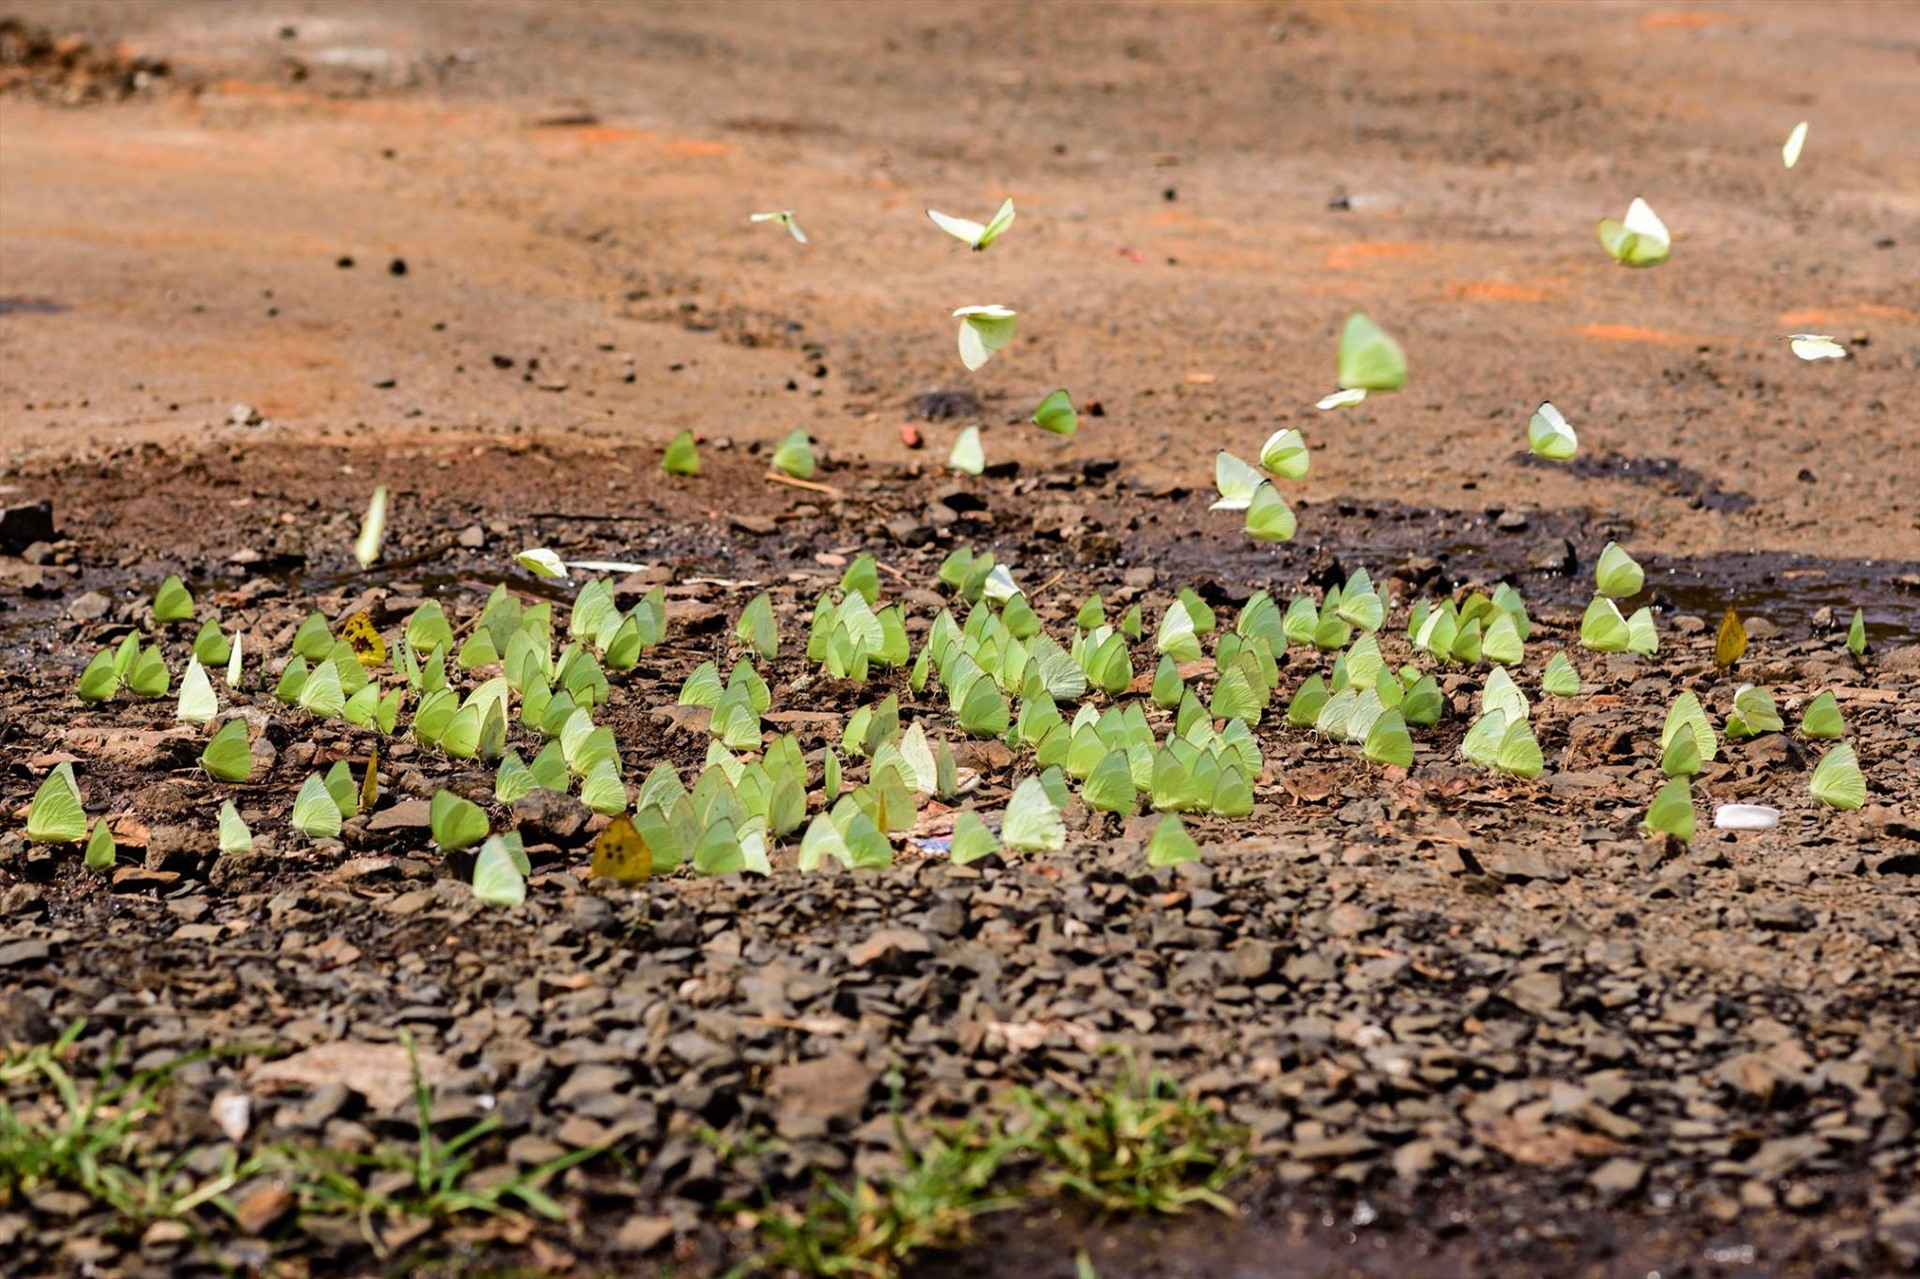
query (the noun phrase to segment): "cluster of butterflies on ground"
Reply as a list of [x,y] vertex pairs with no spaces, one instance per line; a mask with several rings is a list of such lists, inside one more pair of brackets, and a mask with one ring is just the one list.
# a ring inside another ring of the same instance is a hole
[[[1143,793],[1165,814],[1148,852],[1155,865],[1199,856],[1176,813],[1244,814],[1261,764],[1246,727],[1260,720],[1277,675],[1273,657],[1291,641],[1339,651],[1330,680],[1312,674],[1287,705],[1288,722],[1359,744],[1371,762],[1411,766],[1414,750],[1406,725],[1437,723],[1442,705],[1431,674],[1385,668],[1373,637],[1389,606],[1362,573],[1318,602],[1300,596],[1283,611],[1262,594],[1216,647],[1219,686],[1205,707],[1186,688],[1183,664],[1200,660],[1212,613],[1188,590],[1163,617],[1150,701],[1177,712],[1174,732],[1158,747],[1137,705],[1062,719],[1053,706],[1094,686],[1117,696],[1135,679],[1124,641],[1142,638],[1137,606],[1110,627],[1096,595],[1079,611],[1071,649],[1048,640],[1005,564],[956,551],[940,577],[975,606],[964,629],[943,613],[908,682],[921,691],[934,653],[960,729],[1030,747],[1047,772],[1020,783],[996,835],[968,808],[958,816],[949,848],[957,859],[1059,848],[1069,775],[1094,811],[1129,812]],[[632,818],[615,741],[588,713],[607,691],[605,669],[623,671],[666,634],[659,590],[622,615],[604,578],[581,591],[569,625],[576,640],[555,660],[548,605],[521,611],[502,588],[459,649],[435,604],[410,617],[401,650],[407,687],[384,690],[369,673],[387,661],[386,643],[364,613],[348,619],[337,638],[318,612],[301,624],[273,694],[285,704],[391,735],[408,688],[418,697],[413,734],[453,756],[501,762],[495,797],[505,804],[537,787],[567,790],[577,776],[592,809],[616,816],[595,845],[593,873],[630,881],[686,860],[707,873],[768,869],[765,840],[791,833],[805,813],[806,771],[791,736],[765,747],[759,734],[767,687],[745,660],[723,686],[715,669],[694,673],[679,700],[712,708],[708,767],[691,793],[657,767]],[[838,756],[827,750],[829,813],[817,815],[800,847],[803,868],[831,857],[851,867],[886,865],[921,796],[957,794],[953,755],[884,707],[856,712],[842,741],[851,756],[871,760],[872,781],[842,794]],[[1411,647],[1440,661],[1494,664],[1461,754],[1486,768],[1530,778],[1544,765],[1523,695],[1505,669],[1522,662],[1528,621],[1517,594],[1504,585],[1490,596],[1416,603],[1406,631]],[[865,679],[868,665],[901,666],[909,656],[902,613],[879,603],[872,557],[863,557],[815,611],[807,655],[835,678]],[[1248,534],[1266,542],[1291,539],[1297,522],[1271,481],[1303,479],[1310,460],[1301,432],[1284,427],[1266,441],[1257,468],[1222,450],[1216,458],[1217,510],[1244,512]],[[506,906],[523,899],[528,860],[514,835],[493,836],[479,806],[443,791],[432,802],[434,839],[448,852],[480,844],[473,885],[483,900]],[[1715,756],[1717,737],[1696,695],[1676,700],[1661,736],[1663,785],[1644,827],[1690,840],[1695,819],[1688,779]],[[1641,567],[1612,543],[1596,563],[1596,594],[1579,627],[1582,648],[1651,654],[1659,647],[1649,608],[1623,616],[1615,602],[1643,589]],[[1318,403],[1333,410],[1405,385],[1405,353],[1362,312],[1352,313],[1341,331],[1337,391]],[[86,864],[105,870],[117,854],[106,821],[88,823],[71,763],[61,763],[36,792],[26,827],[31,840],[87,843]],[[165,696],[172,682],[162,649],[136,632],[92,657],[76,685],[82,701]],[[359,785],[344,760],[304,780],[291,824],[308,837],[337,837],[344,818],[377,802],[377,746]],[[205,725],[220,713],[209,669],[224,665],[228,687],[242,686],[242,637],[205,621],[179,686],[178,720]],[[1638,198],[1622,221],[1601,220],[1598,238],[1617,262],[1642,268],[1666,261],[1672,243],[1663,222]],[[960,357],[973,370],[1010,342],[1017,313],[993,304],[958,308]],[[1831,808],[1859,808],[1866,786],[1853,749],[1842,741],[1819,761],[1808,789]],[[200,762],[216,781],[246,782],[254,769],[248,724],[235,716],[212,734]],[[1724,723],[1728,739],[1785,729],[1770,691],[1742,684]],[[1573,458],[1579,441],[1562,413],[1544,402],[1527,424],[1530,449],[1549,461]],[[567,559],[537,546],[516,559],[537,576],[639,571],[643,564]],[[1015,222],[1011,199],[984,225],[928,210],[935,225],[981,252]],[[743,612],[737,635],[752,654],[771,660],[779,639],[764,593]],[[379,560],[390,506],[385,487],[375,490],[353,553],[364,568]],[[155,628],[193,620],[196,604],[182,580],[170,575],[152,600]],[[551,740],[530,766],[507,749],[508,702],[522,695],[521,720]],[[1050,433],[1074,434],[1079,417],[1065,388],[1045,395],[1030,420]],[[1812,739],[1840,739],[1845,727],[1831,691],[1806,706],[1800,731]],[[776,470],[804,481],[816,468],[810,438],[795,430],[773,452]],[[1745,629],[1729,607],[1716,642],[1716,665],[1729,670],[1745,652]],[[1779,813],[1760,805],[1721,805],[1715,824],[1742,830],[1772,825]],[[1580,677],[1565,653],[1556,653],[1540,677],[1544,694],[1575,696]],[[221,851],[248,849],[254,839],[229,798],[218,814]],[[662,467],[674,475],[698,474],[694,433],[686,430],[667,447]],[[949,464],[978,475],[986,464],[978,426],[957,439]],[[461,698],[447,684],[449,662],[463,672],[500,663],[505,671]],[[1789,336],[1800,359],[1843,358],[1846,350],[1822,334]],[[1864,617],[1856,610],[1846,647],[1865,651]],[[779,223],[807,243],[790,210],[752,217]],[[1791,169],[1807,135],[1800,123],[1782,153]],[[732,750],[762,751],[767,762],[741,760]]]

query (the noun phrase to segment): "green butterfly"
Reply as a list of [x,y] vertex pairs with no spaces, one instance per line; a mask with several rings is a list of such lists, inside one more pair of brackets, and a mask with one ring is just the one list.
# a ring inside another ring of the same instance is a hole
[[1404,386],[1407,376],[1406,359],[1400,346],[1377,326],[1364,312],[1355,311],[1348,318],[1342,330],[1338,358],[1338,385],[1345,390],[1363,390],[1368,392],[1393,391]]
[[1834,694],[1828,690],[1818,695],[1807,705],[1801,719],[1801,732],[1809,738],[1838,740],[1844,735],[1845,725]]
[[176,719],[187,723],[205,723],[210,721],[218,712],[218,702],[212,685],[197,657],[190,659],[189,665],[181,680]]
[[484,810],[477,805],[445,789],[440,789],[432,796],[429,815],[431,834],[436,844],[445,851],[457,851],[479,843],[490,834],[490,823]]
[[523,904],[526,896],[525,879],[531,868],[516,832],[502,836],[492,836],[483,844],[474,864],[472,887],[475,897],[484,904],[504,909],[511,909]]
[[1830,749],[1814,770],[1810,780],[1809,789],[1814,798],[1831,807],[1844,810],[1857,810],[1864,804],[1866,792],[1864,775],[1858,765],[1856,753],[1850,745],[1843,743]]
[[37,790],[30,805],[25,832],[29,841],[40,843],[73,843],[87,836],[87,823],[80,793],[71,762],[62,762],[56,766]]
[[681,476],[693,476],[699,473],[699,456],[694,434],[690,428],[678,434],[667,446],[662,455],[662,468],[669,474]]
[[1542,692],[1557,697],[1575,697],[1580,692],[1580,680],[1578,672],[1565,651],[1555,653],[1546,665],[1541,678]]
[[949,456],[948,465],[951,469],[975,476],[982,474],[985,464],[984,450],[979,425],[970,425],[964,429],[956,439]]
[[1671,237],[1667,227],[1642,198],[1636,197],[1630,204],[1624,220],[1601,219],[1597,225],[1597,234],[1604,248],[1615,261],[1628,267],[1650,267],[1665,262],[1670,255]]
[[1685,777],[1675,776],[1662,786],[1648,810],[1642,825],[1645,832],[1669,834],[1684,843],[1690,843],[1695,833],[1697,820],[1688,782]]
[[959,307],[951,315],[961,320],[958,335],[958,347],[961,360],[968,370],[975,372],[1011,341],[1017,322],[1017,312],[998,304]]
[[1041,778],[1029,777],[1020,783],[1010,798],[1003,816],[1001,838],[1008,849],[1024,853],[1060,851],[1065,841],[1065,829],[1059,808]]
[[1159,820],[1148,844],[1148,864],[1155,867],[1171,866],[1201,860],[1201,853],[1199,847],[1176,814],[1168,813]]
[[808,243],[808,239],[796,222],[792,209],[771,212],[753,213],[748,216],[753,223],[771,222],[785,227],[797,243],[804,245]]
[[294,829],[312,838],[335,838],[341,833],[343,813],[321,774],[312,774],[306,779],[296,797],[291,820]]
[[1270,472],[1285,479],[1296,480],[1304,478],[1309,469],[1310,457],[1301,432],[1293,428],[1282,428],[1269,437],[1261,451],[1261,465]]
[[1644,572],[1640,565],[1615,542],[1609,541],[1596,562],[1595,577],[1599,594],[1615,599],[1627,598],[1639,593],[1644,585]]
[[206,772],[217,780],[233,783],[243,783],[251,778],[253,762],[247,725],[243,719],[236,718],[228,721],[210,739],[201,756],[201,763]]
[[1566,461],[1576,456],[1578,445],[1577,435],[1558,409],[1549,402],[1543,402],[1531,417],[1528,427],[1529,446],[1533,454],[1547,460]]
[[1291,508],[1281,497],[1271,484],[1262,483],[1255,490],[1246,508],[1245,531],[1259,541],[1273,543],[1290,541],[1297,531],[1297,517]]
[[230,855],[250,851],[254,842],[253,834],[239,814],[231,799],[223,800],[218,819],[218,848],[223,855]]
[[975,252],[984,251],[1010,228],[1016,218],[1014,202],[1009,196],[990,221],[985,224],[940,213],[931,209],[926,210],[928,218],[942,230],[967,244]]
[[1364,757],[1377,764],[1388,764],[1410,769],[1414,758],[1414,747],[1404,718],[1399,710],[1387,710],[1375,720],[1366,737],[1363,752]]
[[816,471],[816,461],[808,433],[803,429],[795,429],[780,441],[772,455],[772,465],[781,472],[799,479],[810,479]]
[[153,617],[156,624],[165,624],[178,621],[190,620],[194,616],[195,602],[191,594],[177,575],[168,575],[156,591],[153,603]]
[[1054,390],[1044,397],[1034,412],[1030,420],[1042,429],[1056,434],[1069,436],[1077,433],[1078,417],[1068,392],[1063,388]]
[[117,861],[117,846],[107,821],[103,818],[94,822],[92,832],[87,841],[83,858],[83,863],[87,869],[102,872],[112,869]]

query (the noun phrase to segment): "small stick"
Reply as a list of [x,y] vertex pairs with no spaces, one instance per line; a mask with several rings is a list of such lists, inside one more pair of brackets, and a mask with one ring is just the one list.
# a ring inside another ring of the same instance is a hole
[[765,476],[767,480],[822,494],[837,500],[845,498],[843,491],[830,485],[797,478],[778,471],[768,471]]

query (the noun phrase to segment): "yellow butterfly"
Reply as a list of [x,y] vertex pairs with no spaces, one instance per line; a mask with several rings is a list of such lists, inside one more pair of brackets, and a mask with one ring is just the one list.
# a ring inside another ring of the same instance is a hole
[[1734,608],[1729,606],[1725,613],[1716,637],[1714,657],[1716,666],[1725,669],[1731,668],[1745,654],[1748,638],[1744,626]]
[[387,658],[387,646],[366,612],[362,610],[351,615],[342,626],[341,634],[346,643],[351,647],[360,664],[368,670],[384,665]]
[[360,812],[371,812],[375,807],[379,794],[379,786],[377,774],[379,762],[377,741],[371,748],[360,792]]
[[596,839],[592,849],[590,871],[593,877],[611,879],[620,883],[636,883],[646,880],[652,872],[652,854],[628,814],[623,813],[616,816]]

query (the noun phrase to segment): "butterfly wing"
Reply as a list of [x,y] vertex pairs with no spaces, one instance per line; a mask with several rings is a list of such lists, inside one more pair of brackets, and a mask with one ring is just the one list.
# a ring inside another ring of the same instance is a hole
[[983,248],[982,238],[986,235],[988,229],[985,225],[971,220],[959,218],[928,209],[927,216],[942,230],[976,249]]

